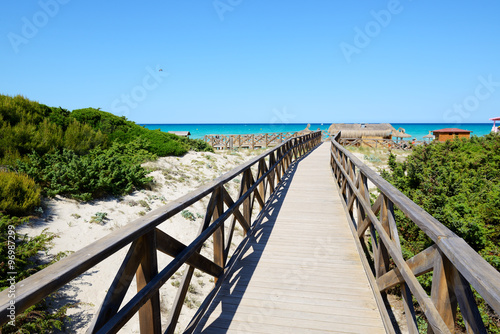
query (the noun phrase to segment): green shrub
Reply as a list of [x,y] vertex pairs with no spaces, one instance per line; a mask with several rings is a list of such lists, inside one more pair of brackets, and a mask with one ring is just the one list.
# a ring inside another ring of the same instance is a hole
[[151,178],[146,177],[147,172],[137,163],[131,163],[122,155],[117,152],[118,148],[115,146],[110,149],[104,149],[98,148],[91,151],[88,155],[80,156],[69,150],[65,150],[40,156],[36,152],[30,155],[27,163],[19,161],[18,166],[19,170],[33,177],[36,182],[42,186],[45,194],[50,197],[61,195],[70,197],[79,200],[86,201],[108,195],[124,195],[137,188],[141,188],[150,182]]
[[50,333],[56,331],[63,331],[65,327],[64,320],[71,321],[71,319],[66,315],[68,308],[74,307],[70,303],[62,307],[56,311],[52,312],[48,311],[50,302],[55,298],[51,297],[48,297],[40,302],[30,307],[25,311],[20,314],[16,314],[15,322],[15,326],[8,325],[8,323],[0,327],[2,334],[21,333]]
[[0,171],[0,211],[7,213],[7,214],[20,215],[28,214],[34,210],[34,208],[40,205],[40,187],[36,185],[34,180],[26,175],[13,172]]
[[98,212],[93,216],[91,218],[90,223],[101,224],[103,224],[106,219],[107,221],[107,213],[105,212]]
[[6,164],[11,165],[16,161],[11,159],[17,156],[22,157],[31,152],[35,149],[35,144],[33,141],[33,137],[36,131],[36,126],[22,121],[13,126],[8,123],[3,123],[0,129],[2,135],[0,137],[0,155],[2,159],[2,164]]
[[118,156],[124,161],[129,164],[140,164],[147,161],[153,161],[157,159],[156,155],[150,152],[150,143],[145,139],[141,138],[137,138],[132,141],[126,144],[115,142],[111,146],[108,151],[110,155]]
[[49,116],[49,120],[53,123],[59,126],[65,132],[70,122],[70,111],[67,110],[60,107],[58,108],[53,107],[51,108],[52,112]]
[[137,138],[141,138],[148,141],[149,145],[148,150],[153,153],[159,156],[181,156],[188,152],[189,146],[177,139],[182,137],[179,137],[175,135],[159,131],[160,130],[149,130],[135,124],[134,123],[126,132],[120,131],[110,134],[110,139],[123,143],[129,143]]
[[87,154],[90,150],[96,147],[100,146],[104,147],[107,146],[108,140],[107,136],[103,134],[100,130],[94,131],[90,125],[86,124],[73,120],[68,126],[66,131],[64,135],[64,147],[75,152],[76,154],[81,155]]
[[183,139],[180,141],[185,141],[185,143],[189,146],[190,150],[192,150],[200,152],[214,152],[213,147],[208,144],[208,143],[201,139],[190,139],[183,137],[179,137]]
[[61,108],[50,108],[44,105],[29,100],[21,96],[11,97],[4,95],[0,95],[0,164],[11,166],[15,165],[16,160],[27,160],[26,156],[34,151],[41,155],[54,152],[63,148],[67,148],[73,150],[79,154],[85,154],[90,150],[100,145],[107,146],[109,142],[106,136],[95,130],[89,125],[77,122],[73,117],[70,121],[70,115],[68,111]]
[[39,124],[37,130],[33,131],[33,135],[30,139],[32,145],[28,148],[32,150],[25,153],[29,153],[34,150],[40,154],[44,154],[64,146],[63,145],[63,131],[61,127],[51,122],[46,118]]
[[[500,147],[500,136],[490,135],[484,137],[473,137],[469,140],[456,140],[443,143],[435,142],[431,145],[416,147],[405,163],[397,163],[393,157],[389,157],[390,172],[382,172],[382,176],[392,183],[411,199],[462,238],[475,250],[481,254],[489,254],[485,258],[499,270],[500,245],[500,155],[497,151]],[[401,214],[400,225],[400,232],[407,241],[406,247],[415,254],[431,243],[419,229]]]
[[119,117],[108,112],[102,111],[100,109],[90,108],[86,108],[82,109],[77,109],[72,112],[70,116],[78,121],[78,122],[83,123],[90,125],[93,129],[98,130],[106,134],[110,134],[121,129],[126,129],[131,126],[136,124],[130,121],[129,121],[123,116]]
[[[67,196],[78,200],[87,201],[108,195],[122,195],[130,193],[134,189],[141,188],[150,182],[151,178],[146,177],[147,171],[139,165],[147,158],[154,160],[155,156],[140,148],[140,143],[134,142],[128,145],[114,144],[108,149],[97,148],[91,151],[87,155],[81,156],[70,150],[59,151],[41,156],[35,152],[29,155],[29,162],[18,162],[19,170],[31,176],[36,182],[42,186],[46,196],[53,197],[57,195]],[[136,155],[129,154],[131,150],[135,150]]]
[[[66,254],[64,253],[59,253],[49,261],[39,262],[36,256],[41,252],[47,251],[56,235],[45,230],[39,236],[31,237],[15,233],[17,227],[27,222],[27,218],[18,218],[0,214],[0,291],[7,289],[10,285],[8,272],[14,271],[17,273],[16,278],[16,283],[24,279],[58,260]],[[0,327],[0,333],[44,333],[63,328],[63,322],[66,317],[66,310],[72,305],[67,305],[55,312],[49,312],[47,302],[50,297],[37,304],[32,306],[25,311],[21,313],[16,314],[15,326],[6,324]],[[9,237],[14,231],[15,247],[15,261],[9,263]]]
[[189,150],[213,152],[213,148],[202,140],[194,140],[187,138],[178,136],[157,130],[149,130],[133,122],[129,121],[124,117],[119,117],[107,112],[92,108],[86,108],[74,110],[70,116],[82,123],[89,124],[95,130],[99,130],[103,133],[108,135],[110,140],[126,144],[140,138],[147,140],[149,144],[148,150],[152,153],[161,156],[179,156],[185,154]]
[[110,143],[116,141],[123,144],[127,144],[139,138],[149,141],[148,151],[159,156],[179,156],[185,154],[188,150],[205,151],[214,151],[211,147],[201,140],[194,140],[155,130],[149,130],[127,119],[123,116],[117,116],[99,109],[91,108],[78,109],[70,112],[62,108],[49,107],[27,99],[21,96],[12,97],[0,94],[0,127],[2,135],[0,139],[0,163],[12,165],[18,159],[22,159],[34,151],[42,155],[48,152],[52,153],[59,149],[66,148],[74,151],[78,154],[87,154],[89,150],[99,146],[108,147]]
[[[490,134],[484,137],[473,137],[469,139],[448,141],[444,143],[434,142],[429,145],[416,147],[405,163],[398,163],[392,155],[388,158],[390,171],[382,171],[382,176],[422,208],[463,239],[495,268],[500,271],[500,135]],[[399,210],[395,211],[402,249],[405,258],[410,258],[433,244],[432,240]],[[481,297],[476,294],[480,311],[489,333],[500,333],[499,320],[489,316],[492,312]],[[424,288],[429,292],[432,278],[431,273],[418,277]]]
[[26,123],[37,124],[42,122],[44,118],[49,116],[52,111],[48,106],[30,100],[20,95],[13,97],[0,94],[0,114],[5,122],[13,126],[22,121]]
[[184,219],[192,221],[195,221],[196,219],[195,215],[191,212],[188,210],[186,209],[181,212],[181,215]]

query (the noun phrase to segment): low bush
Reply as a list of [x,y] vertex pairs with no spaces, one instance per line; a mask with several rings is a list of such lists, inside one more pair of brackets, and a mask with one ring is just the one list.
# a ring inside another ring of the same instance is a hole
[[[152,158],[156,157],[143,149],[139,149],[140,143],[134,142],[128,145],[114,143],[111,148],[107,149],[98,148],[91,151],[87,155],[81,156],[70,150],[65,150],[40,156],[35,152],[29,155],[29,162],[18,162],[19,170],[31,176],[39,184],[43,187],[45,195],[52,197],[59,195],[70,197],[78,200],[87,201],[108,195],[124,195],[137,188],[141,188],[150,182],[152,178],[146,177],[147,171],[139,165],[147,158]],[[131,150],[137,150],[135,155],[127,154]]]
[[51,108],[20,96],[12,97],[0,94],[0,164],[11,166],[15,165],[16,160],[27,160],[26,156],[34,151],[41,155],[54,152],[63,148],[71,149],[79,154],[86,154],[90,150],[98,146],[108,147],[109,139],[101,132],[93,129],[90,125],[79,122],[74,118],[70,118],[69,111],[59,108]]
[[[381,175],[412,200],[463,239],[495,268],[500,271],[500,154],[500,136],[493,134],[482,137],[474,136],[470,139],[448,141],[444,143],[434,142],[428,146],[416,146],[406,162],[398,163],[395,156],[391,154],[388,161],[390,171],[382,171]],[[408,259],[433,244],[432,240],[399,210],[395,210],[396,218],[403,254]],[[476,295],[481,312],[489,333],[500,333],[500,324],[482,298]],[[419,280],[429,293],[433,276],[427,274],[419,277]]]
[[[27,218],[21,218],[0,214],[0,291],[7,289],[11,284],[8,279],[10,278],[9,272],[16,272],[15,281],[18,282],[53,263],[65,255],[65,253],[59,253],[48,261],[42,262],[37,261],[36,254],[49,250],[52,240],[57,236],[44,230],[40,235],[33,237],[29,237],[26,235],[20,235],[15,232],[18,226],[27,222]],[[21,313],[16,314],[15,327],[8,323],[0,327],[0,332],[5,334],[10,333],[44,333],[63,328],[66,317],[66,310],[72,305],[68,305],[54,312],[49,311],[48,303],[52,297],[50,297],[37,304],[32,306],[25,311]],[[15,245],[15,261],[9,251],[9,247],[12,252],[13,245]]]
[[124,117],[119,117],[107,112],[92,108],[76,109],[71,113],[71,117],[77,120],[81,123],[89,124],[94,130],[98,130],[107,135],[111,141],[115,141],[126,144],[139,138],[146,139],[150,144],[148,150],[153,153],[159,156],[179,156],[185,154],[189,150],[213,152],[213,148],[202,140],[195,140],[178,136],[157,130],[149,130],[131,121],[129,121]]
[[[8,288],[8,230],[24,221],[3,214],[27,215],[40,205],[41,192],[48,196],[62,195],[85,201],[107,195],[122,195],[145,186],[151,179],[140,165],[144,161],[156,159],[157,155],[183,155],[190,149],[212,151],[211,147],[201,141],[196,141],[157,131],[151,131],[121,117],[92,108],[81,109],[70,112],[62,108],[49,107],[21,96],[12,97],[0,94],[0,201],[0,287],[0,291]],[[0,333],[43,333],[63,329],[67,306],[55,312],[48,311],[50,297],[16,316],[15,326],[5,325],[0,327]],[[16,282],[25,278],[53,262],[38,263],[36,254],[47,249],[55,235],[45,232],[36,237],[16,236]],[[105,213],[97,213],[93,218],[102,223],[106,217]],[[18,173],[4,171],[17,169]],[[52,260],[57,261],[61,253]]]
[[74,120],[69,123],[66,131],[64,134],[64,147],[75,152],[76,154],[81,155],[87,154],[90,150],[94,148],[99,146],[104,147],[108,146],[108,137],[99,130],[94,131],[90,125],[86,124]]
[[181,215],[184,219],[192,221],[195,221],[196,219],[195,215],[191,212],[188,210],[186,209],[181,212]]
[[0,171],[0,211],[8,214],[17,215],[23,215],[31,213],[35,208],[40,205],[40,198],[41,190],[34,180],[26,175],[13,172]]

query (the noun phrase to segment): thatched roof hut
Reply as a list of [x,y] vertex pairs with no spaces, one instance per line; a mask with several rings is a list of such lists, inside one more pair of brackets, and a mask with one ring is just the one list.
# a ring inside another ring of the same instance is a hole
[[431,134],[431,131],[429,131],[429,133],[427,135],[423,136],[424,140],[428,140],[430,141],[436,138],[435,137],[435,136]]
[[392,133],[392,137],[395,138],[395,141],[398,142],[403,140],[403,138],[410,138],[411,136],[411,135],[406,133],[404,128],[399,127],[398,130],[394,130]]
[[304,130],[298,131],[297,135],[302,136],[300,135],[305,135],[310,133],[314,131],[310,130],[310,126],[312,125],[308,124],[307,124],[306,128]]
[[394,130],[392,133],[392,137],[403,138],[410,138],[411,136],[411,135],[406,133],[404,128],[399,127],[398,130]]
[[330,135],[334,135],[339,131],[341,131],[341,138],[359,138],[382,139],[391,139],[393,131],[396,131],[392,125],[388,123],[370,124],[367,123],[355,124],[335,123],[330,126],[328,131]]

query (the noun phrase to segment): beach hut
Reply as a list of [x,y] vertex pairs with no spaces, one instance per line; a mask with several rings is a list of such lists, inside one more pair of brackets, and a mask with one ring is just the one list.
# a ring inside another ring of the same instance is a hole
[[392,139],[392,135],[393,131],[396,131],[392,125],[388,123],[372,124],[367,123],[351,124],[339,123],[335,123],[330,126],[328,131],[330,135],[335,135],[339,131],[341,131],[341,138],[354,139]]
[[404,138],[410,138],[411,136],[411,135],[406,133],[404,128],[399,127],[398,130],[394,130],[392,133],[392,137],[395,138],[396,138],[396,142],[398,142],[402,140]]
[[452,140],[457,138],[461,139],[462,138],[470,138],[470,134],[472,131],[455,128],[444,128],[446,129],[441,129],[432,131],[433,135],[434,135],[436,140],[441,142],[445,142],[447,140]]
[[496,127],[496,121],[500,121],[500,117],[496,117],[494,118],[490,118],[490,120],[494,122],[491,132],[498,133],[499,131],[498,127]]
[[423,136],[424,140],[424,141],[428,141],[429,142],[435,139],[435,136],[431,134],[431,131],[429,131],[429,133],[427,135]]

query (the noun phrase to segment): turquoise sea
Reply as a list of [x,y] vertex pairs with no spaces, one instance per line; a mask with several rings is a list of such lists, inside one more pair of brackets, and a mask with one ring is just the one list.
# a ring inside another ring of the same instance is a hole
[[[252,124],[140,124],[151,130],[159,129],[162,131],[189,131],[191,134],[190,138],[197,139],[201,139],[204,135],[213,134],[251,134],[281,132],[294,132],[306,129],[307,123],[277,124],[261,123],[263,124],[250,123]],[[490,133],[493,123],[473,123],[459,124],[437,123],[391,123],[393,127],[397,129],[400,127],[404,128],[412,137],[418,140],[423,140],[423,136],[428,134],[431,131],[446,128],[458,128],[472,131],[472,135],[481,136]],[[311,123],[311,130],[321,129],[326,131],[332,123]]]

